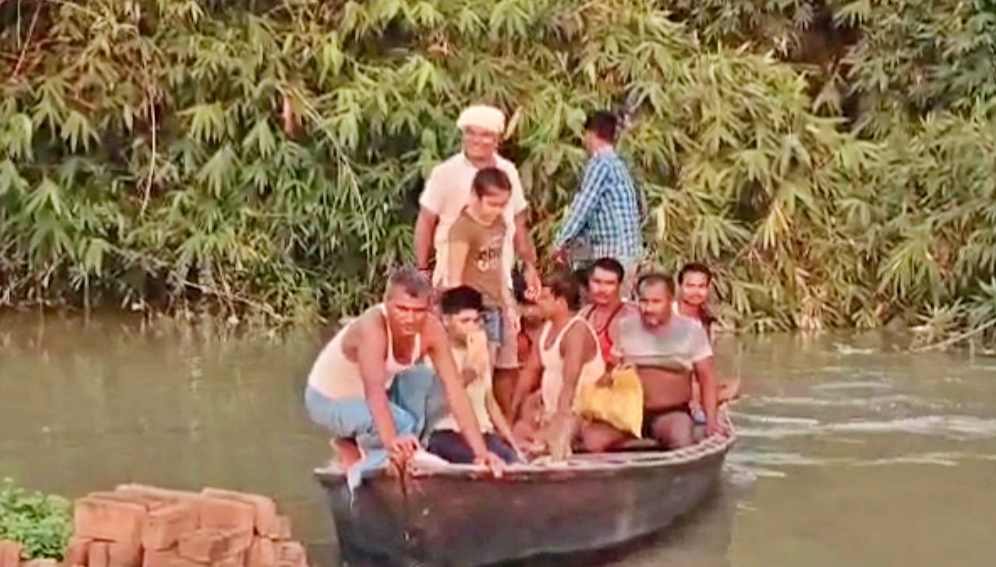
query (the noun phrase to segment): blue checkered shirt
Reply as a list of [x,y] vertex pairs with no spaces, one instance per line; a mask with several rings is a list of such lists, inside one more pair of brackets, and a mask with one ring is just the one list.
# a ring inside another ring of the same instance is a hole
[[579,239],[587,242],[594,259],[607,256],[619,259],[636,259],[642,255],[641,229],[641,209],[635,184],[622,159],[611,148],[596,153],[586,164],[580,190],[574,196],[567,219],[560,229],[554,243],[554,249],[561,249],[569,242]]

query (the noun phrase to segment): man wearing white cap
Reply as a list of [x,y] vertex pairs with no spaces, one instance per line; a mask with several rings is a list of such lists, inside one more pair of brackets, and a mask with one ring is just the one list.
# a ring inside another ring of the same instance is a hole
[[[539,289],[539,278],[535,267],[536,255],[527,226],[527,203],[518,172],[514,164],[498,155],[498,146],[505,129],[505,114],[500,110],[486,104],[466,108],[458,118],[457,125],[462,134],[462,151],[434,167],[427,180],[419,201],[420,209],[414,233],[416,258],[419,269],[432,275],[433,284],[439,285],[446,280],[448,237],[451,227],[472,197],[471,183],[478,170],[489,167],[498,168],[506,174],[512,185],[511,197],[505,211],[505,222],[512,230],[508,230],[502,254],[507,287],[512,288],[511,273],[514,265],[516,252],[524,264],[524,274],[529,292],[536,293]],[[518,360],[512,355],[496,361],[494,380],[496,396],[503,408],[508,408],[518,373]],[[435,269],[430,268],[430,257],[435,256]]]

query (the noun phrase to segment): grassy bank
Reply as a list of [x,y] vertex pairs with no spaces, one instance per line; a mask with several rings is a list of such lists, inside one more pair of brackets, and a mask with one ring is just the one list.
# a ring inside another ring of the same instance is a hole
[[28,491],[14,483],[11,479],[4,479],[0,486],[0,541],[12,541],[21,545],[21,559],[36,559],[47,558],[61,560],[72,530],[71,503],[67,500],[57,496]]
[[718,267],[723,322],[747,331],[920,325],[938,337],[995,321],[996,132],[990,110],[995,81],[990,8],[982,2],[795,2],[509,0],[326,2],[314,0],[196,2],[192,0],[58,2],[9,0],[0,4],[0,158],[0,301],[3,305],[116,306],[139,311],[251,316],[277,322],[355,311],[378,293],[385,269],[411,256],[411,229],[421,180],[433,163],[458,149],[453,119],[468,102],[491,101],[513,116],[505,153],[519,164],[531,203],[535,238],[544,247],[576,186],[584,158],[576,139],[586,111],[631,100],[638,104],[621,146],[652,206],[647,232],[656,260],[667,269],[694,258]]

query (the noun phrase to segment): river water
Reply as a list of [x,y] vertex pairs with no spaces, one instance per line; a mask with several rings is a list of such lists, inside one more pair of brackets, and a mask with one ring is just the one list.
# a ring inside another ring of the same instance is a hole
[[[723,374],[742,373],[744,396],[733,408],[741,439],[728,461],[720,495],[664,539],[608,563],[618,567],[682,566],[697,567],[878,567],[882,565],[968,567],[993,565],[996,555],[996,367],[996,361],[959,354],[906,354],[880,334],[720,339],[718,350]],[[295,536],[308,542],[316,566],[336,565],[332,522],[310,471],[328,457],[327,440],[307,422],[300,401],[304,377],[321,339],[311,334],[279,342],[263,340],[223,340],[186,333],[144,330],[109,318],[94,322],[5,317],[0,322],[0,476],[11,476],[29,487],[74,497],[129,481],[192,489],[215,486],[270,494],[293,519]]]

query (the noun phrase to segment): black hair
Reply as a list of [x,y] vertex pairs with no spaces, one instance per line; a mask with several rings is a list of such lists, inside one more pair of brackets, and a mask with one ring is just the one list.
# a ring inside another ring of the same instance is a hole
[[521,269],[515,268],[512,272],[512,286],[513,294],[517,303],[525,305],[531,305],[535,303],[526,297],[526,289],[527,287],[524,275]]
[[576,311],[580,309],[582,296],[582,288],[575,274],[569,271],[559,271],[551,274],[543,279],[543,286],[549,289],[554,297],[564,299],[571,311]]
[[641,295],[647,287],[658,284],[663,284],[671,297],[675,297],[675,289],[673,277],[668,274],[660,272],[652,272],[640,276],[637,282],[637,292]]
[[593,262],[587,271],[586,277],[586,281],[590,279],[595,269],[599,269],[614,273],[617,277],[619,282],[621,283],[625,276],[625,269],[619,261],[610,257],[605,257],[597,259]]
[[710,269],[704,264],[695,262],[691,262],[684,265],[678,273],[678,282],[679,284],[683,283],[686,275],[690,273],[699,273],[705,275],[707,278],[707,283],[712,283],[713,275]]
[[615,141],[617,132],[619,125],[619,119],[616,113],[603,110],[592,113],[588,116],[584,125],[584,130],[594,133],[597,137],[604,141],[611,143]]
[[429,296],[432,290],[432,285],[428,278],[412,266],[403,266],[393,271],[389,277],[385,291],[385,298],[389,295],[392,289],[396,287],[400,287],[404,293],[412,297],[424,298]]
[[472,182],[472,190],[477,197],[481,197],[485,195],[497,192],[511,192],[512,188],[511,183],[507,175],[501,170],[495,167],[486,167],[477,171]]
[[462,285],[448,290],[442,293],[440,300],[440,306],[441,312],[445,315],[455,315],[460,312],[466,310],[470,310],[483,311],[484,307],[482,294],[478,291],[468,286]]

